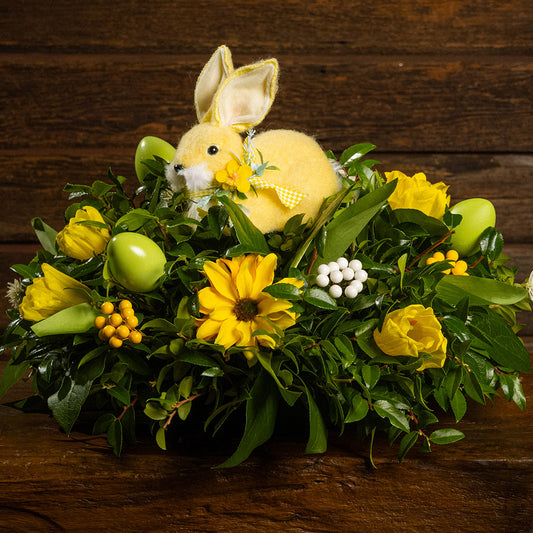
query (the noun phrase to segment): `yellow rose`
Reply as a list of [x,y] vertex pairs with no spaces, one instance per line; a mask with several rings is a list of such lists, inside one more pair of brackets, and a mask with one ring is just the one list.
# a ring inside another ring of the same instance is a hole
[[393,171],[391,172],[384,172],[388,183],[397,178],[397,185],[395,190],[388,199],[389,204],[392,209],[416,209],[431,217],[441,220],[444,214],[446,206],[449,206],[450,200],[450,196],[445,194],[449,187],[442,182],[432,184],[426,180],[426,176],[422,172],[409,177],[399,171]]
[[34,279],[32,284],[26,290],[25,295],[19,307],[19,311],[25,320],[38,321],[49,317],[59,311],[77,304],[90,301],[86,293],[81,290],[89,291],[88,287],[71,277],[44,263],[42,266],[44,277],[39,277]]
[[417,304],[393,311],[386,316],[380,332],[377,328],[374,332],[374,339],[379,348],[385,353],[391,356],[404,356],[419,357],[421,353],[429,354],[431,357],[425,360],[417,370],[421,371],[427,368],[442,368],[446,357],[447,339],[443,336],[440,322],[436,318],[432,308],[426,308],[421,305]]
[[57,234],[56,239],[58,245],[61,251],[70,257],[77,259],[84,260],[88,259],[103,252],[110,238],[110,234],[109,229],[80,223],[84,221],[93,221],[103,223],[104,221],[99,211],[91,206],[86,206],[77,210],[75,216],[71,218],[67,226]]

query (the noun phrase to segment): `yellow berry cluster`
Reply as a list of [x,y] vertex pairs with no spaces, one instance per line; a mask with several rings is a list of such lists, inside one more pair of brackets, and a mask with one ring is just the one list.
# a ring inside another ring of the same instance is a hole
[[94,324],[99,330],[99,337],[102,341],[107,342],[114,348],[118,348],[122,346],[123,342],[127,339],[136,345],[142,341],[142,334],[135,329],[140,321],[136,317],[130,301],[126,300],[122,300],[118,307],[118,312],[116,312],[115,307],[112,302],[107,301],[102,304],[100,308],[102,312],[105,316],[99,316],[95,318]]
[[459,255],[457,251],[453,250],[449,250],[445,255],[441,252],[435,252],[432,257],[428,258],[426,261],[426,265],[430,265],[439,262],[446,261],[452,265],[452,268],[442,271],[446,274],[461,275],[466,276],[470,275],[467,272],[468,266],[466,262],[462,260],[459,260]]

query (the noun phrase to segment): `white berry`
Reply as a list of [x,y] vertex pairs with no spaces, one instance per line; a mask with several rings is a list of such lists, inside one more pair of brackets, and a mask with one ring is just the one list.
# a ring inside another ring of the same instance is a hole
[[345,278],[343,278],[343,274],[341,271],[337,270],[330,273],[329,277],[332,283],[338,284],[339,283]]
[[339,265],[334,261],[333,261],[329,263],[328,264],[327,266],[329,267],[330,273],[334,271],[338,271],[339,269]]
[[342,294],[342,288],[338,285],[332,285],[329,290],[329,294],[334,298],[339,298]]
[[359,292],[355,286],[353,285],[348,285],[345,289],[345,296],[348,298],[352,299],[356,297],[359,293]]
[[360,281],[356,279],[351,282],[349,286],[356,288],[357,291],[360,292],[363,290],[363,283]]
[[323,274],[319,274],[316,278],[316,282],[319,287],[326,287],[328,284],[329,286],[329,278],[327,275]]
[[355,279],[360,281],[364,283],[368,279],[368,275],[367,271],[363,270],[360,270],[355,273]]
[[318,274],[323,274],[327,276],[330,272],[329,266],[326,264],[320,264],[318,268]]
[[348,267],[348,261],[346,258],[342,257],[341,257],[336,261],[338,265],[340,270],[342,270]]
[[344,269],[343,268],[342,273],[344,280],[349,281],[350,281],[353,279],[354,279],[355,274],[354,270],[349,267],[348,267]]
[[360,260],[356,259],[350,261],[349,266],[351,268],[355,271],[361,270],[362,268],[362,264]]

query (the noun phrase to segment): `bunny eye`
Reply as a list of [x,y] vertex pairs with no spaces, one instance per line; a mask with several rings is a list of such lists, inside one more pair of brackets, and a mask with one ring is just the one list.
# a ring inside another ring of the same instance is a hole
[[219,151],[219,147],[215,145],[212,145],[208,147],[207,152],[210,155],[216,155]]

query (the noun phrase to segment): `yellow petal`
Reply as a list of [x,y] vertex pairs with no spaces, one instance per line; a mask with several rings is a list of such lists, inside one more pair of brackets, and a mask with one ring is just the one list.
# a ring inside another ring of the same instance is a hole
[[222,265],[219,261],[215,263],[208,261],[204,263],[204,271],[212,285],[221,295],[230,300],[236,300],[237,295],[231,282],[230,274]]
[[217,336],[215,340],[215,343],[223,345],[227,349],[232,346],[236,344],[241,338],[242,334],[237,328],[238,320],[233,316],[232,316],[220,324],[220,328]]
[[196,335],[197,338],[205,340],[211,340],[215,338],[220,328],[221,323],[213,320],[207,319],[199,326]]
[[[277,263],[277,255],[272,253],[263,258],[259,257],[252,290],[252,294],[258,296],[261,291],[267,286],[271,285],[274,278],[274,274]],[[253,298],[257,296],[252,296]]]

